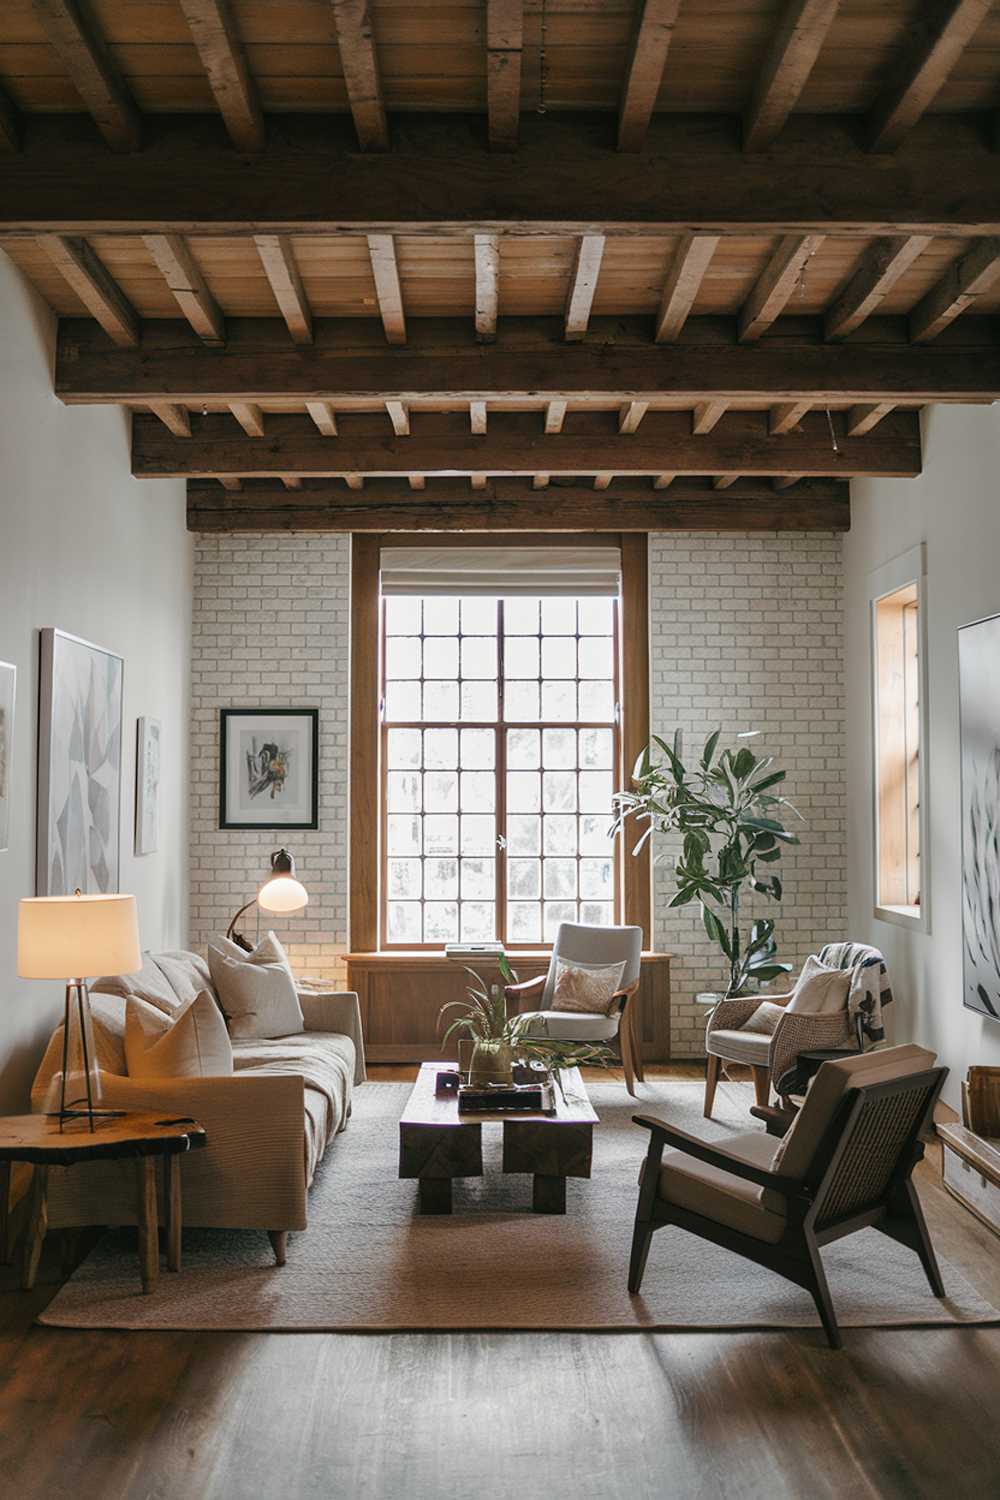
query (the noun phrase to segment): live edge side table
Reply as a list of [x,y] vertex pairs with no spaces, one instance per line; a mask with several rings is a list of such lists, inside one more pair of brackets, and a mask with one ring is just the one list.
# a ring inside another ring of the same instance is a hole
[[92,1132],[78,1124],[60,1131],[58,1119],[47,1115],[0,1116],[0,1262],[7,1260],[9,1181],[11,1163],[24,1162],[33,1165],[27,1225],[22,1249],[22,1286],[28,1290],[34,1285],[47,1225],[47,1185],[49,1168],[96,1160],[133,1158],[136,1164],[137,1212],[140,1270],[144,1294],[155,1291],[159,1265],[156,1159],[164,1158],[168,1201],[167,1264],[170,1270],[180,1269],[181,1219],[180,1156],[190,1150],[205,1147],[206,1131],[191,1118],[164,1117],[160,1112],[123,1112],[115,1117],[103,1117]]

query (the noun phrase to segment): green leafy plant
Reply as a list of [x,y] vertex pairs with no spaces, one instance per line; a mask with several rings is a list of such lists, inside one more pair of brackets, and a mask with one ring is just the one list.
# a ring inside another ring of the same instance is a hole
[[[670,745],[656,735],[637,761],[632,775],[633,790],[617,794],[613,833],[623,836],[631,822],[648,824],[632,852],[637,855],[653,833],[679,833],[683,845],[675,866],[677,890],[670,903],[673,908],[699,900],[706,934],[719,946],[729,965],[728,997],[752,992],[754,987],[790,971],[792,965],[776,961],[775,922],[769,917],[754,921],[747,932],[741,918],[741,896],[749,889],[780,903],[783,892],[781,878],[773,867],[780,860],[783,846],[798,844],[799,839],[786,828],[782,815],[785,808],[800,816],[789,801],[777,791],[787,772],[773,768],[774,756],[759,757],[746,745],[718,752],[721,730],[709,734],[699,759],[691,766],[682,759],[682,731],[677,730]],[[756,730],[736,736],[742,741],[753,737]]]

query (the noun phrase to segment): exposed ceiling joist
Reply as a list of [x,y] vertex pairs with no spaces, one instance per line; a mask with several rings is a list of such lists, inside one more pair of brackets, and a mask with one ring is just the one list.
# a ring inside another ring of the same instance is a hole
[[323,401],[306,401],[306,410],[318,429],[324,436],[337,437],[337,428],[335,412],[330,403]]
[[797,430],[777,437],[769,435],[767,412],[730,412],[708,435],[692,434],[687,412],[648,414],[637,433],[621,435],[605,413],[575,413],[571,428],[557,434],[543,434],[533,414],[496,414],[486,435],[471,434],[467,417],[460,414],[412,413],[408,437],[386,436],[384,415],[340,414],[338,440],[332,445],[305,415],[268,414],[266,443],[241,433],[225,415],[193,416],[191,439],[174,440],[160,423],[137,412],[133,424],[133,472],[140,477],[209,477],[220,474],[263,477],[287,473],[320,476],[332,473],[389,476],[419,472],[429,476],[481,472],[500,475],[578,474],[655,475],[660,473],[769,475],[788,473],[847,476],[863,473],[908,477],[920,472],[920,438],[918,413],[897,410],[872,435],[859,439],[842,435],[834,452],[825,415],[814,412]]
[[890,291],[932,241],[929,236],[911,235],[882,237],[874,241],[864,252],[850,280],[825,314],[824,336],[830,340],[847,337],[876,311]]
[[745,150],[761,150],[770,145],[780,132],[798,101],[839,7],[840,0],[787,0],[757,80],[753,97],[744,117],[743,144]]
[[470,419],[470,431],[477,435],[485,435],[488,429],[488,410],[486,401],[478,400],[470,403],[469,413]]
[[194,260],[184,239],[178,235],[149,235],[144,237],[144,243],[167,282],[168,288],[196,334],[208,345],[219,346],[225,342],[225,319]]
[[499,302],[499,236],[490,234],[476,234],[474,241],[475,285],[475,327],[477,338],[484,342],[490,342],[496,337]]
[[784,236],[750,294],[739,316],[739,337],[742,342],[758,339],[773,323],[784,310],[804,274],[806,265],[824,239],[822,235]]
[[655,338],[657,342],[674,342],[679,338],[685,322],[691,311],[713,255],[719,243],[719,237],[712,235],[696,235],[687,233],[680,237],[665,283],[655,325]]
[[926,111],[945,83],[962,53],[990,11],[994,0],[923,0],[914,19],[911,49],[901,62],[897,76],[874,106],[869,119],[869,144],[871,150],[879,152],[893,151]]
[[620,409],[618,425],[619,432],[624,434],[633,433],[637,430],[648,409],[649,403],[645,401],[632,400]]
[[190,416],[186,408],[166,402],[150,403],[149,409],[153,415],[159,418],[174,436],[184,438],[189,437],[191,432],[190,423]]
[[544,429],[545,433],[556,433],[561,431],[566,416],[568,404],[566,400],[554,400],[548,402],[545,410]]
[[108,145],[117,152],[136,152],[141,144],[141,123],[139,113],[102,40],[84,14],[77,0],[33,0],[33,11],[67,71],[74,86]]
[[39,236],[39,244],[109,338],[119,347],[136,347],[140,340],[140,323],[135,311],[112,277],[84,239],[57,235]]
[[586,335],[605,247],[605,236],[600,234],[584,234],[578,241],[574,265],[568,289],[565,317],[565,336],[568,341],[582,340]]
[[391,344],[405,343],[407,335],[404,309],[394,239],[391,234],[374,233],[367,236],[372,271],[386,340]]
[[179,0],[190,30],[193,42],[206,73],[211,90],[234,146],[245,153],[262,150],[266,140],[266,130],[256,85],[249,71],[244,48],[227,0]]
[[264,437],[264,417],[259,406],[251,403],[239,402],[230,403],[230,410],[232,415],[243,429],[246,436],[255,440]]
[[910,314],[909,323],[911,341],[918,343],[935,338],[962,313],[975,304],[976,298],[1000,281],[1000,237],[990,237],[980,241],[941,278]]
[[869,405],[859,405],[850,409],[845,419],[845,430],[848,436],[861,436],[872,431],[894,408],[892,403],[885,402]]
[[721,400],[711,400],[698,403],[693,410],[691,421],[691,430],[693,434],[705,434],[710,432],[714,429],[725,414],[730,404],[726,399]]
[[618,136],[618,151],[635,152],[641,148],[655,107],[681,0],[636,0],[636,8],[625,78],[619,109]]
[[372,20],[372,7],[369,0],[331,0],[345,83],[358,141],[362,151],[386,151],[389,145],[389,134]]
[[255,236],[255,245],[276,302],[293,340],[296,344],[308,344],[312,342],[312,314],[295,259],[293,243],[289,236],[260,234]]
[[409,412],[405,404],[397,400],[390,400],[385,403],[387,412],[394,432],[396,436],[408,436],[410,432]]
[[521,81],[523,34],[523,0],[487,0],[486,28],[488,132],[491,150],[512,151],[517,148],[521,98]]
[[797,401],[799,402],[784,403],[771,410],[769,422],[769,430],[772,435],[779,435],[790,431],[796,428],[811,408],[812,403],[808,401]]

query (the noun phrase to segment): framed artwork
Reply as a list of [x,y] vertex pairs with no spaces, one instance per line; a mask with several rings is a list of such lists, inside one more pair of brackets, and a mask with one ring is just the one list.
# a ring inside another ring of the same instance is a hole
[[318,828],[318,710],[313,708],[221,709],[220,780],[220,827],[224,829],[247,828]]
[[35,890],[39,896],[119,891],[122,748],[123,657],[59,630],[48,628],[41,631],[38,762],[38,804]]
[[137,722],[136,796],[135,819],[135,855],[144,855],[156,852],[159,838],[159,798],[161,742],[161,725],[159,720],[143,716]]
[[963,958],[963,1003],[967,1008],[1000,1021],[1000,781],[1000,695],[997,691],[997,663],[1000,659],[1000,614],[961,627],[958,632],[959,652],[961,758]]
[[0,853],[9,849],[14,715],[16,682],[16,667],[12,664],[0,661]]

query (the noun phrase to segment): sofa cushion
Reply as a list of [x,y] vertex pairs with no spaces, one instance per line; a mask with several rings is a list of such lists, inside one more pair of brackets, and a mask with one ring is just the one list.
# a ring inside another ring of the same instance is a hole
[[146,1080],[173,1078],[222,1076],[233,1073],[233,1049],[222,1015],[212,994],[201,990],[172,1022],[153,1007],[135,997],[126,999],[125,1052],[129,1077]]
[[291,969],[283,949],[275,934],[269,932],[249,955],[225,939],[214,940],[208,947],[209,968],[233,1041],[281,1037],[304,1031],[304,1022]]
[[94,980],[89,988],[92,994],[101,993],[125,997],[130,995],[138,997],[167,1015],[176,1015],[185,1003],[175,990],[151,953],[144,952],[142,969],[135,973],[117,976],[104,976]]
[[706,1049],[710,1053],[731,1061],[741,1062],[751,1066],[768,1066],[772,1036],[765,1033],[756,1033],[741,1029],[720,1029],[709,1031],[706,1040]]
[[[678,1150],[667,1150],[662,1157],[657,1195],[666,1202],[769,1243],[778,1243],[785,1230],[784,1200],[780,1195],[757,1186],[722,1169],[695,1159]],[[721,1144],[726,1150],[758,1167],[770,1169],[779,1143],[763,1132],[748,1132],[729,1136]]]
[[523,1017],[528,1035],[563,1041],[592,1042],[609,1041],[617,1035],[619,1027],[619,1017],[617,1013],[613,1016],[600,1013],[580,1013],[557,1010],[526,1012]]
[[186,951],[169,951],[155,954],[154,961],[169,983],[181,1003],[188,1002],[201,992],[207,990],[214,996],[214,988],[207,963],[199,954]]

